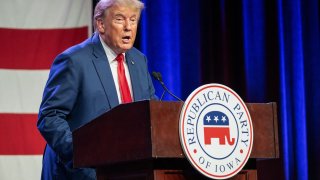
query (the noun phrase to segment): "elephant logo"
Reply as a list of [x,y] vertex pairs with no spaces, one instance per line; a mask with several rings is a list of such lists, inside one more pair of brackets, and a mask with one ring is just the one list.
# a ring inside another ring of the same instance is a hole
[[204,131],[204,141],[205,145],[210,145],[211,143],[211,138],[215,138],[219,139],[219,145],[225,145],[227,140],[228,145],[233,145],[235,142],[235,138],[231,138],[230,135],[229,119],[227,115],[222,112],[216,111],[211,111],[206,114],[203,119]]

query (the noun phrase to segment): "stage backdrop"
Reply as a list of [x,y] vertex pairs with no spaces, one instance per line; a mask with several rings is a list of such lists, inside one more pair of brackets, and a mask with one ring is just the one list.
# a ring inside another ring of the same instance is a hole
[[7,180],[31,180],[40,179],[42,158],[45,143],[36,127],[37,115],[41,99],[44,86],[46,82],[51,64],[55,56],[71,45],[78,43],[87,38],[90,33],[91,28],[92,2],[87,0],[19,0],[0,0],[0,40],[1,44],[0,63],[0,179]]
[[[274,101],[278,103],[278,109],[280,145],[280,159],[258,161],[257,166],[262,169],[258,172],[259,179],[297,179],[301,180],[314,179],[320,179],[320,133],[319,129],[320,123],[319,113],[320,101],[320,29],[319,25],[320,13],[320,7],[319,0],[204,0],[196,1],[174,0],[144,0],[146,7],[141,23],[141,48],[148,56],[151,71],[161,71],[165,82],[171,90],[183,99],[187,97],[189,93],[199,85],[209,83],[222,83],[232,88],[247,102],[258,102],[263,103]],[[157,90],[158,95],[163,92],[159,86]],[[166,95],[165,100],[173,99]]]

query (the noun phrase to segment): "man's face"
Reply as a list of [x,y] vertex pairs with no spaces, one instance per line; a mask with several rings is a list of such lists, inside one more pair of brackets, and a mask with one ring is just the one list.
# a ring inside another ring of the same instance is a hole
[[117,6],[111,6],[107,11],[104,18],[97,21],[97,27],[100,34],[105,43],[117,54],[123,53],[132,47],[134,43],[136,36],[138,21],[140,17],[140,10],[131,7]]

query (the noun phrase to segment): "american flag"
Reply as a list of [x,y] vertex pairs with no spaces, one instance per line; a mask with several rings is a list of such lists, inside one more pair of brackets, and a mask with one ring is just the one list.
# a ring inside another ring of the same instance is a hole
[[42,96],[43,89],[47,80],[51,64],[55,56],[67,48],[84,40],[91,34],[92,1],[88,0],[0,0],[0,38],[1,42],[0,65],[0,180],[40,179],[42,160],[42,155],[45,144],[45,142],[36,128],[37,115]]

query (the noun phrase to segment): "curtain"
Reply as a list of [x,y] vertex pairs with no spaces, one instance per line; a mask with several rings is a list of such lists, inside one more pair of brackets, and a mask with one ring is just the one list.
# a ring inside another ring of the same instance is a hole
[[281,122],[283,123],[282,130],[284,162],[285,162],[285,174],[287,179],[320,179],[319,169],[320,169],[319,163],[320,157],[318,154],[320,141],[319,131],[315,127],[319,126],[320,120],[316,112],[319,107],[319,92],[317,91],[320,87],[319,44],[319,6],[318,1],[305,1],[295,0],[289,1],[283,0],[278,2],[279,46],[280,54],[279,52],[281,86],[280,90],[281,96]]
[[[208,83],[222,83],[232,88],[247,102],[259,102],[263,103],[274,101],[278,103],[278,114],[280,149],[280,159],[276,160],[257,161],[257,167],[262,169],[258,172],[259,179],[320,179],[320,133],[318,129],[320,123],[320,119],[317,112],[320,106],[320,92],[319,17],[319,2],[315,0],[304,1],[300,0],[246,0],[234,1],[230,0],[176,1],[145,0],[146,6],[141,23],[142,27],[140,35],[142,49],[148,56],[151,71],[161,71],[169,88],[184,99],[197,86]],[[156,93],[161,94],[162,90],[159,86]],[[166,99],[172,99],[166,95]]]
[[[199,13],[198,2],[190,2],[165,0],[160,1],[148,0],[144,0],[146,8],[143,12],[139,31],[140,41],[137,46],[147,55],[150,71],[156,71],[161,73],[164,81],[169,90],[180,98],[185,99],[194,89],[200,85],[200,40],[199,38],[200,34]],[[154,81],[156,92],[160,99],[163,90],[159,83],[159,82]],[[166,92],[163,100],[176,100]]]

